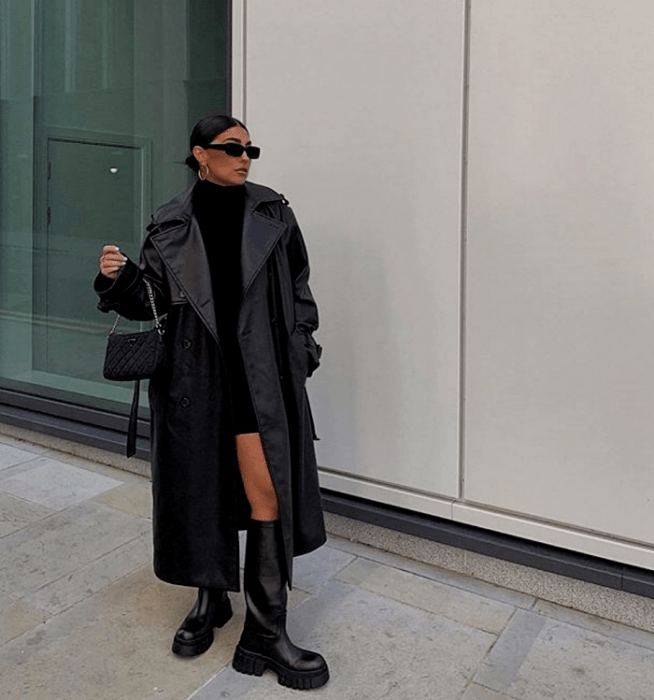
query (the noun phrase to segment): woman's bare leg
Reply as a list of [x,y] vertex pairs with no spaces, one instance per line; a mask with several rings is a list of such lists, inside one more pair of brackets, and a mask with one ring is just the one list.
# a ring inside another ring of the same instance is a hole
[[259,433],[243,433],[236,435],[236,446],[238,463],[246,495],[251,507],[251,519],[261,521],[270,521],[279,519],[279,509],[276,495],[263,449]]

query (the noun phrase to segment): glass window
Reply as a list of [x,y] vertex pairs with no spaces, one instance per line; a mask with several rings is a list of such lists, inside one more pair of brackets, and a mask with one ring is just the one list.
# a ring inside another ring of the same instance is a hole
[[[0,0],[0,386],[106,410],[122,410],[131,399],[132,383],[111,383],[101,377],[106,337],[115,317],[99,313],[92,285],[103,243],[115,243],[135,261],[150,214],[160,205],[190,185],[192,174],[184,164],[190,130],[196,121],[209,112],[228,112],[229,3],[204,0]],[[139,328],[139,324],[121,321],[122,330]]]

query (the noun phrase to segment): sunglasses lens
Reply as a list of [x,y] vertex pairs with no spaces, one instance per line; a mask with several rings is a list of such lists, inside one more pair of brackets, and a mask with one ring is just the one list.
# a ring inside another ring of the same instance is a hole
[[250,146],[246,148],[246,150],[247,154],[250,159],[258,159],[260,155],[260,147],[252,146]]
[[225,145],[224,152],[228,155],[234,157],[240,157],[243,153],[245,149],[242,145],[229,143]]

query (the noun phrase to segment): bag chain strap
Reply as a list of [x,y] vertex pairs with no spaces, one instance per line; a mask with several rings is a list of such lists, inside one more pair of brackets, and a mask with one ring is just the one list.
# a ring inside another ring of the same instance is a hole
[[[154,298],[154,295],[150,284],[147,279],[144,278],[144,282],[146,286],[149,298],[150,303],[153,311],[155,326],[157,331],[159,335],[163,336],[164,330],[157,314]],[[116,319],[112,328],[109,334],[111,336],[115,332],[121,317],[117,313]]]

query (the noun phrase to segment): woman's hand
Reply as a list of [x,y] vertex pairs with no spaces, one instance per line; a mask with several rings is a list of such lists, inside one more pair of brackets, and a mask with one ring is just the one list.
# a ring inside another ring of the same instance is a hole
[[110,279],[115,279],[118,272],[125,264],[127,260],[127,258],[119,252],[119,247],[114,245],[105,245],[103,248],[103,253],[99,261],[100,271],[102,274]]

